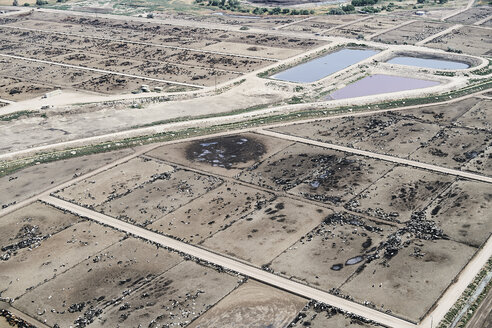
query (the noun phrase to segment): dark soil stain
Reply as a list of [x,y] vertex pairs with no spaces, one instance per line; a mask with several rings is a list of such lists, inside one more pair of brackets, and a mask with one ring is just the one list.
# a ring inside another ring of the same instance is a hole
[[211,164],[209,165],[230,169],[234,167],[234,164],[241,163],[245,163],[252,160],[257,160],[266,152],[264,144],[254,138],[236,135],[203,140],[194,143],[188,146],[186,150],[187,159],[191,161],[204,162]]

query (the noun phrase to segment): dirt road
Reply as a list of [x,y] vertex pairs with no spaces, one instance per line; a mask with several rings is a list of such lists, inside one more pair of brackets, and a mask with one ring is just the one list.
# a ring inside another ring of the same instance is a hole
[[192,256],[215,264],[242,274],[259,281],[310,299],[314,299],[332,305],[341,309],[375,321],[387,326],[397,328],[415,328],[414,324],[353,302],[338,297],[317,289],[286,279],[231,258],[217,254],[207,250],[178,241],[113,218],[70,203],[51,196],[44,196],[41,200],[54,206],[93,220],[112,227],[135,235],[150,241],[158,243],[166,247],[188,254]]

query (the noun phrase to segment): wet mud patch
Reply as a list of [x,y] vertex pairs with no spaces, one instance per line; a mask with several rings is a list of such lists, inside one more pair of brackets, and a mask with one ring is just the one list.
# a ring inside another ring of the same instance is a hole
[[264,144],[258,140],[249,136],[241,136],[235,135],[198,141],[189,145],[186,150],[186,156],[188,160],[192,161],[209,163],[210,165],[229,169],[234,167],[238,163],[245,163],[252,160],[257,160],[266,152],[266,148]]

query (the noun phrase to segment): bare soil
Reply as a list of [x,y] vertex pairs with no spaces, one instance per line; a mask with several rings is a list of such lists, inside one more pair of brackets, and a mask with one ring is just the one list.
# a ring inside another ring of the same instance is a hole
[[383,17],[375,17],[359,22],[354,23],[349,25],[345,27],[337,28],[331,31],[330,31],[328,35],[334,35],[351,38],[356,38],[380,32],[398,25],[405,21],[398,18],[392,17]]
[[81,175],[85,174],[95,169],[103,166],[120,158],[131,154],[135,150],[131,149],[126,149],[108,153],[104,153],[85,156],[32,166],[6,176],[0,178],[0,184],[5,192],[0,193],[0,207],[6,207],[33,196],[42,191]]
[[57,233],[83,220],[75,216],[41,203],[37,202],[22,208],[3,217],[1,221],[1,227],[2,233],[0,237],[0,246],[2,259],[7,262],[26,251],[40,246],[52,235]]
[[217,304],[203,315],[189,325],[188,328],[213,328],[217,327],[232,328],[267,327],[286,327],[294,318],[307,302],[305,299],[255,281],[249,280],[223,299]]
[[[427,241],[419,240],[411,242],[389,261],[384,260],[376,260],[368,264],[363,271],[349,279],[341,288],[341,292],[349,295],[359,302],[372,302],[375,307],[384,311],[391,310],[392,313],[417,323],[424,316],[447,287],[474,254],[477,249],[452,241],[443,240],[435,241]],[[414,256],[416,247],[422,250],[424,256]]]
[[91,222],[86,221],[75,224],[59,232],[54,234],[42,242],[40,246],[32,249],[24,249],[16,256],[7,261],[0,262],[0,290],[2,290],[2,297],[16,298],[21,296],[29,290],[62,273],[88,257],[115,243],[122,238],[124,234]]
[[382,219],[397,220],[403,222],[409,220],[413,212],[424,210],[431,201],[444,190],[451,185],[455,178],[451,176],[407,167],[395,167],[395,168],[350,201],[347,207],[354,211],[361,212]]
[[220,179],[213,177],[199,174],[185,170],[176,170],[174,171],[161,172],[160,175],[123,194],[116,194],[112,197],[100,205],[95,207],[95,210],[106,215],[141,226],[145,226],[161,218],[165,215],[169,213],[214,189],[222,183]]
[[382,34],[376,37],[373,41],[379,41],[384,43],[397,44],[414,44],[425,39],[450,27],[453,24],[445,23],[439,23],[435,22],[423,21],[419,20],[407,25],[403,26],[399,28]]
[[150,229],[166,235],[169,235],[189,243],[199,244],[219,231],[238,220],[246,216],[266,202],[272,199],[273,195],[249,187],[227,182],[215,189],[168,214],[146,227]]
[[461,51],[468,54],[480,56],[490,56],[492,52],[489,46],[492,41],[492,30],[490,29],[468,26],[464,26],[460,28],[437,38],[426,44],[426,46],[445,50],[450,49],[457,51]]
[[478,102],[465,113],[455,121],[456,126],[461,126],[479,129],[484,130],[492,131],[492,114],[490,110],[492,104],[492,100],[485,100]]
[[331,308],[329,309],[322,309],[311,306],[310,307],[303,309],[296,318],[296,322],[288,327],[297,328],[305,327],[318,328],[324,328],[328,327],[339,328],[370,328],[381,327],[378,325],[370,324],[363,322],[359,319],[354,318],[350,318],[350,316],[338,313],[336,309]]
[[175,266],[133,293],[126,297],[123,304],[116,304],[109,306],[98,320],[94,322],[93,327],[137,327],[138,325],[147,326],[154,324],[163,327],[167,325],[185,326],[209,309],[232,291],[239,285],[241,278],[224,273],[220,273],[213,269],[199,265],[191,261],[185,261]]
[[288,191],[293,194],[301,195],[309,199],[335,204],[347,201],[372,183],[392,168],[392,165],[385,162],[365,158],[323,148],[298,143],[284,149],[250,170],[244,171],[240,176],[241,180],[274,190]]
[[[238,174],[247,168],[288,146],[291,142],[275,139],[252,133],[245,133],[232,137],[227,137],[219,138],[210,142],[218,142],[209,146],[214,152],[209,154],[204,150],[195,156],[204,154],[211,160],[196,160],[202,158],[189,158],[187,149],[193,153],[193,149],[197,148],[209,147],[207,146],[200,146],[200,144],[207,144],[211,141],[205,140],[178,143],[161,147],[147,153],[148,155],[170,163],[176,163],[201,170],[213,173],[232,177]],[[243,146],[240,148],[249,152],[246,154],[240,154],[241,161],[236,160],[238,154],[235,146]],[[234,145],[228,141],[233,140],[243,142],[239,139],[249,140],[240,145]],[[226,150],[228,149],[227,158],[218,155],[225,155],[220,153],[221,149]],[[214,163],[215,158],[218,162]],[[223,149],[227,145],[229,146]]]
[[142,185],[154,179],[160,175],[172,172],[174,168],[168,165],[159,163],[148,159],[140,158],[135,158],[85,180],[79,182],[57,192],[57,196],[70,201],[86,206],[93,207],[116,197],[121,196]]
[[247,261],[257,266],[265,265],[294,243],[301,237],[318,225],[330,211],[326,209],[286,198],[280,197],[234,223],[203,242],[203,246],[217,252]]
[[492,132],[466,129],[460,128],[445,128],[429,141],[422,146],[409,156],[410,159],[436,165],[457,169],[464,167],[465,164],[479,155],[491,144]]
[[492,15],[492,11],[490,7],[484,6],[486,7],[477,7],[471,8],[465,11],[446,20],[448,22],[458,23],[467,25],[471,25],[478,21],[483,19],[490,15]]
[[436,221],[443,230],[452,240],[476,247],[481,246],[489,237],[492,230],[491,209],[492,192],[489,184],[473,181],[461,180],[454,183],[450,188],[440,195],[427,207],[426,212],[428,218]]
[[182,261],[180,256],[135,238],[131,238],[117,243],[79,263],[68,271],[27,293],[16,302],[16,308],[43,322],[45,320],[49,326],[59,325],[61,327],[75,326],[76,320],[89,310],[100,311],[117,304],[122,305],[128,296],[160,275]]
[[[323,223],[314,228],[276,258],[272,261],[271,268],[277,273],[326,291],[338,288],[352,275],[364,265],[366,254],[373,251],[373,247],[378,246],[384,239],[391,227],[347,216],[348,221],[338,221],[332,216],[328,215]],[[355,259],[351,265],[350,259]]]

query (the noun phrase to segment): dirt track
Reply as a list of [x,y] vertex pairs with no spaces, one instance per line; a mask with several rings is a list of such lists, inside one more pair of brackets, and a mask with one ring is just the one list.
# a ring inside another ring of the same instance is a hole
[[41,198],[43,201],[54,206],[91,219],[98,222],[135,235],[162,245],[185,253],[224,267],[265,283],[307,298],[314,299],[329,304],[333,305],[344,310],[364,317],[394,328],[411,328],[416,326],[408,322],[383,313],[335,296],[272,274],[262,270],[229,258],[202,249],[149,231],[104,215],[61,200],[50,196]]

